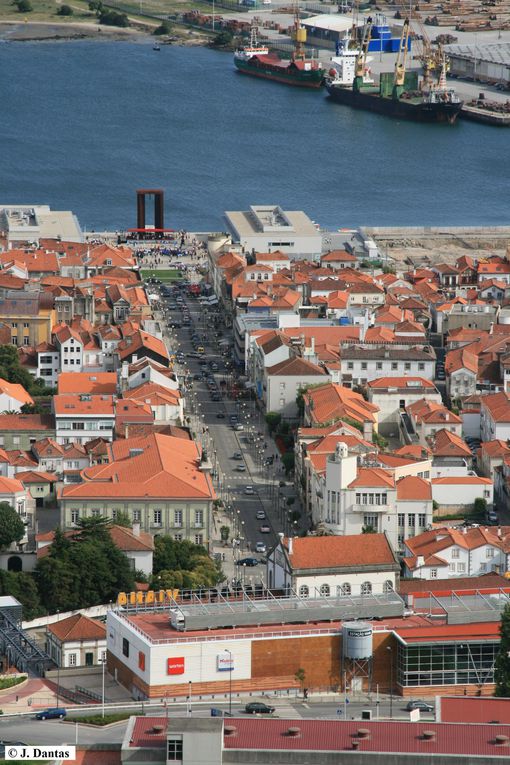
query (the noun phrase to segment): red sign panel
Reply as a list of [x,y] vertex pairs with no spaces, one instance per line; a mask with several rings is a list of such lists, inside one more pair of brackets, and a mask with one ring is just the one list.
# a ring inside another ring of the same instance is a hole
[[178,658],[167,658],[167,675],[179,675],[184,674],[185,668],[185,660],[183,656]]

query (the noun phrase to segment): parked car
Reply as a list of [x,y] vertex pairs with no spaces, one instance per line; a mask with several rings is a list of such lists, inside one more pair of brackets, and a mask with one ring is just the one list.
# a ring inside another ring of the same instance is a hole
[[255,493],[253,486],[249,485],[247,485],[246,487],[245,485],[244,494],[247,495],[254,495]]
[[234,469],[238,472],[245,472],[246,470],[246,465],[244,464],[240,464]]
[[233,430],[236,431],[243,431],[244,427],[243,425],[239,423],[236,423],[232,425]]
[[266,553],[267,549],[267,547],[265,543],[261,542],[257,542],[256,545],[256,552],[259,553],[263,554]]
[[234,453],[232,458],[235,460],[242,460],[243,458],[243,457],[242,453],[238,451]]
[[223,412],[219,412],[216,414],[216,418],[219,419],[225,419],[225,414]]
[[250,702],[245,707],[245,712],[248,714],[271,714],[275,712],[275,708],[261,702]]
[[269,525],[268,524],[264,524],[262,525],[261,525],[259,530],[261,534],[262,533],[270,533],[271,530]]
[[257,566],[259,562],[258,559],[250,557],[249,557],[237,560],[236,564],[242,566],[252,567]]
[[410,700],[406,706],[406,711],[411,711],[417,709],[424,712],[430,712],[434,711],[434,706],[422,700]]
[[66,708],[56,707],[54,708],[49,708],[36,713],[35,718],[39,720],[54,719],[62,719],[66,717],[67,713]]
[[492,525],[497,525],[498,523],[498,517],[497,513],[493,510],[488,510],[486,514],[486,518],[488,523]]

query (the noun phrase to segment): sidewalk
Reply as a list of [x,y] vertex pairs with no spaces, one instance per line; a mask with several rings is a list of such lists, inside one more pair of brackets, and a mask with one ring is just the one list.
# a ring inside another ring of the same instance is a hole
[[8,692],[0,693],[0,708],[4,714],[34,711],[52,706],[56,706],[56,695],[48,685],[44,679],[34,678],[29,680],[26,684],[14,688]]

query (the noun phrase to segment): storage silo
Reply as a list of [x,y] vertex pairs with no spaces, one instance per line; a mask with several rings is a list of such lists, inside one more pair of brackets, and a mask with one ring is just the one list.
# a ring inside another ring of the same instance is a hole
[[367,692],[371,691],[373,655],[373,627],[371,623],[360,621],[353,621],[342,624],[342,672],[344,692],[348,693]]

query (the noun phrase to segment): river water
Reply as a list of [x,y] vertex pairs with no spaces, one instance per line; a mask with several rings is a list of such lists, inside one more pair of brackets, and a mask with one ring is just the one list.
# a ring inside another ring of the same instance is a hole
[[151,43],[73,41],[69,43],[8,43],[0,45],[0,203],[50,204],[54,209],[73,209],[83,227],[95,230],[135,226],[135,188],[163,187],[166,194],[166,225],[191,230],[223,229],[222,211],[245,209],[251,204],[279,204],[288,209],[303,209],[320,224],[333,228],[367,225],[500,225],[509,223],[510,186],[510,131],[460,121],[455,127],[405,123],[332,103],[323,92],[309,92],[245,76],[235,72],[230,54],[205,49],[168,46],[153,52]]

